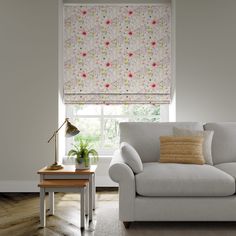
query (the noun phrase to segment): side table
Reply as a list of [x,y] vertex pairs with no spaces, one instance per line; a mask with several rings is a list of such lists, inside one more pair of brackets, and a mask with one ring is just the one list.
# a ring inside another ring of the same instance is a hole
[[[73,192],[80,193],[80,227],[83,229],[85,225],[85,216],[84,212],[85,208],[85,194],[87,186],[89,182],[88,180],[63,180],[53,179],[51,180],[43,180],[43,181],[39,183],[40,191],[40,221],[41,227],[45,227],[46,226],[45,195],[46,192],[56,192],[54,191],[61,192]],[[88,203],[86,200],[86,204]]]
[[[97,165],[91,165],[90,169],[82,170],[76,170],[74,165],[65,165],[63,169],[57,170],[49,170],[45,167],[41,169],[37,172],[40,176],[40,182],[42,182],[45,180],[69,180],[67,181],[74,180],[81,180],[81,179],[89,181],[88,185],[88,189],[89,201],[88,200],[89,221],[92,221],[92,215],[93,211],[95,208],[95,192],[96,194],[95,185],[95,171],[97,167]],[[49,214],[54,215],[54,192],[50,191],[49,194]]]

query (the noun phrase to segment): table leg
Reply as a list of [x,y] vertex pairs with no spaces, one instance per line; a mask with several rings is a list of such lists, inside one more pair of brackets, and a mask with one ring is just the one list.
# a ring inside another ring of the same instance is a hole
[[81,191],[80,195],[81,195],[80,207],[81,209],[80,208],[81,212],[81,217],[80,215],[81,219],[81,228],[84,228],[85,215],[84,208],[84,199],[85,201],[84,197],[85,198],[84,194],[85,196],[85,192],[84,189],[86,188],[82,188]]
[[95,210],[95,206],[96,196],[96,191],[95,178],[95,172],[93,175],[93,210]]
[[54,215],[54,192],[49,192],[49,215]]
[[41,227],[45,227],[46,225],[46,216],[45,211],[46,213],[45,200],[45,190],[44,188],[40,188],[40,223]]
[[87,185],[85,192],[85,215],[88,216],[89,214],[89,188]]
[[92,221],[93,205],[93,176],[91,175],[89,175],[89,221]]

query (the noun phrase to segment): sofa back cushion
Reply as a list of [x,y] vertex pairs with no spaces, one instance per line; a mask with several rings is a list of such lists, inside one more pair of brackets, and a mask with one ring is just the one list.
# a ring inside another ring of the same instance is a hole
[[214,132],[215,131],[204,130],[206,131],[193,131],[185,129],[182,129],[175,127],[173,129],[173,135],[176,136],[201,136],[204,138],[203,145],[203,154],[206,164],[213,165],[212,156],[212,140]]
[[160,136],[168,136],[173,135],[173,127],[177,127],[182,128],[193,130],[203,130],[203,124],[196,122],[140,122],[120,122],[120,142],[126,142],[132,145],[138,153],[143,163],[144,162],[152,162],[159,161],[160,155],[160,142],[159,140]]
[[212,149],[213,165],[217,164],[231,162],[236,162],[236,122],[223,122],[225,123],[218,122],[220,123],[208,123],[204,125],[204,129],[207,130],[213,130],[214,134],[212,142]]

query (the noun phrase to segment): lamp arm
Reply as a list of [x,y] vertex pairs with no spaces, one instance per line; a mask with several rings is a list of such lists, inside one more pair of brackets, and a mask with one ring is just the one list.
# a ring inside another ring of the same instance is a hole
[[49,143],[52,139],[58,132],[65,124],[66,123],[68,122],[69,118],[66,118],[62,125],[57,129],[49,139],[48,142]]

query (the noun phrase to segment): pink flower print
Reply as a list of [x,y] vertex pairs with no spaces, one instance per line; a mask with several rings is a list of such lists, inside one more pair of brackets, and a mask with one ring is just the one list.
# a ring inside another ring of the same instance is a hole
[[84,57],[88,54],[84,52],[85,53],[82,53],[83,58]]
[[108,41],[106,41],[105,44],[107,46],[109,46],[110,42]]
[[133,14],[133,11],[129,11],[128,14],[131,15]]
[[111,66],[111,63],[107,62],[106,65],[107,67]]
[[87,11],[85,10],[81,12],[83,13],[81,14],[86,15],[87,13]]
[[152,46],[156,46],[156,42],[154,41],[151,42]]
[[157,84],[156,86],[156,83],[152,83],[151,86],[152,88],[156,88]]
[[127,33],[131,36],[134,34],[132,33],[134,32],[130,31]]
[[108,84],[107,82],[105,85],[106,88],[109,88],[110,86],[109,82]]
[[133,76],[134,75],[130,72],[128,75],[129,78],[132,78]]
[[154,20],[152,21],[152,25],[154,25],[158,23],[156,22],[158,21]]
[[153,62],[152,65],[153,67],[157,67],[159,64],[160,63]]
[[85,36],[88,34],[86,33],[88,32],[84,31],[81,33]]
[[82,73],[82,77],[85,78],[87,77],[86,73]]
[[107,25],[111,24],[111,22],[112,21],[108,20],[106,22]]
[[130,52],[128,55],[130,56],[128,57],[132,57],[133,55],[134,54]]

